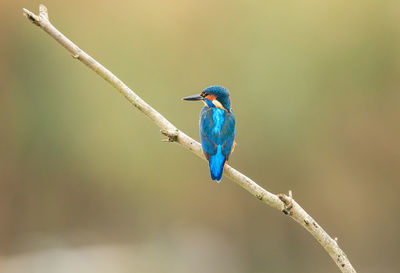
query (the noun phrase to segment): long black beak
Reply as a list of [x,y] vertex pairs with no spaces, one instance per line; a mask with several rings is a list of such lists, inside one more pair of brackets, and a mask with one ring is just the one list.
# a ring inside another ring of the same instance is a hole
[[190,96],[182,98],[182,100],[193,101],[203,100],[203,97],[200,95],[194,95]]

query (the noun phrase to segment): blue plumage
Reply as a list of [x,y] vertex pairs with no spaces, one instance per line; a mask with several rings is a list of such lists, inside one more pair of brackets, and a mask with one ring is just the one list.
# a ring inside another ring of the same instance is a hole
[[221,145],[218,145],[217,148],[217,152],[215,155],[211,155],[210,157],[209,164],[210,171],[212,180],[217,180],[218,182],[221,180],[223,172],[223,168],[225,164],[226,158],[226,156],[222,154]]
[[213,86],[204,90],[200,95],[183,98],[186,100],[203,100],[206,106],[201,110],[200,119],[200,134],[203,151],[209,163],[211,178],[219,182],[221,180],[224,166],[230,155],[234,146],[235,130],[235,118],[230,105],[229,91],[224,88],[219,86]]

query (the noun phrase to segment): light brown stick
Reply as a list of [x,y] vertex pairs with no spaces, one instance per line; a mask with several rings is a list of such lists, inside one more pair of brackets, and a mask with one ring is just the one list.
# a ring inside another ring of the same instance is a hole
[[[47,9],[44,5],[40,5],[39,10],[39,16],[23,8],[23,14],[33,23],[45,31],[71,53],[73,57],[79,60],[90,68],[114,87],[130,102],[137,108],[147,116],[160,128],[162,133],[168,137],[168,142],[176,142],[206,161],[202,151],[201,145],[196,141],[177,128],[163,116],[143,100],[111,72],[82,50],[53,26],[49,20]],[[292,197],[291,192],[287,195],[281,194],[276,195],[267,191],[252,180],[229,165],[225,165],[224,174],[226,176],[263,202],[270,206],[283,212],[292,218],[312,234],[315,238],[325,249],[343,273],[356,273],[346,255],[339,247],[336,240],[332,239],[322,228]]]

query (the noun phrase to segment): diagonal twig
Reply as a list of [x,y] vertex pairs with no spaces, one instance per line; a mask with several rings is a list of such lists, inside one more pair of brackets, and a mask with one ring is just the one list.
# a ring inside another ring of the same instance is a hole
[[[201,145],[196,141],[178,129],[169,121],[157,111],[148,104],[111,72],[82,50],[52,25],[49,20],[47,9],[44,5],[40,5],[38,16],[26,9],[23,9],[23,14],[33,23],[45,31],[71,53],[74,58],[79,60],[108,82],[122,94],[126,99],[147,116],[160,128],[162,133],[168,137],[167,142],[176,142],[192,152],[201,158],[205,160],[202,150]],[[336,240],[332,239],[323,229],[292,197],[291,191],[289,195],[281,194],[276,195],[267,191],[252,180],[229,165],[225,165],[224,174],[226,176],[260,200],[270,206],[283,212],[293,219],[310,232],[332,258],[343,273],[354,273],[356,272],[346,255],[338,245]]]

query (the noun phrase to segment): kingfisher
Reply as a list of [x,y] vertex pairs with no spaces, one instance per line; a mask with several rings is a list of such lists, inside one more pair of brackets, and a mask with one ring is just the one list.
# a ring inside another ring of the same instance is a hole
[[224,167],[235,147],[235,118],[231,107],[229,91],[225,88],[220,86],[212,86],[203,90],[200,94],[186,97],[182,100],[193,101],[203,101],[205,106],[202,109],[200,115],[200,134],[202,149],[205,156],[208,161],[212,180],[215,180],[219,183],[222,177]]

